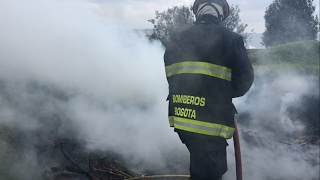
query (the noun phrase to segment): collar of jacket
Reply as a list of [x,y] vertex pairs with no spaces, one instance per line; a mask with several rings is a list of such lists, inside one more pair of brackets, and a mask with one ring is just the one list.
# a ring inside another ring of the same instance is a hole
[[213,23],[216,24],[220,24],[221,22],[221,20],[215,16],[210,14],[203,14],[205,15],[201,15],[197,17],[195,22],[193,23],[196,24],[209,24]]

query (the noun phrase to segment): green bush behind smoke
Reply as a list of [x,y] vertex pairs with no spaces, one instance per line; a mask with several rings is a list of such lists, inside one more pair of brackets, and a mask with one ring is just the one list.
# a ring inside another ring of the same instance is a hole
[[11,159],[13,152],[11,151],[8,150],[10,149],[5,148],[5,146],[16,147],[17,139],[17,131],[12,128],[8,126],[7,126],[0,122],[0,180],[17,180],[18,178],[14,176],[11,172],[8,172],[9,166],[11,166],[11,164],[7,163],[12,161],[12,159]]
[[320,42],[316,41],[297,41],[299,42],[290,43],[277,46],[266,49],[252,49],[248,50],[248,55],[255,69],[272,69],[283,68],[296,69],[309,74],[319,74],[319,62]]

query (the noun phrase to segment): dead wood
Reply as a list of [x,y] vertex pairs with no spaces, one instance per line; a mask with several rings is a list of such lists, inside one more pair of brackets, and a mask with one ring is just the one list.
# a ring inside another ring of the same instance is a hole
[[190,178],[190,175],[155,175],[153,176],[149,176],[137,177],[125,179],[126,180],[138,180],[147,179],[151,179],[166,178],[181,178],[185,179]]
[[107,173],[115,175],[122,178],[129,178],[133,177],[115,168],[104,167],[106,168],[102,169],[94,169],[95,171]]
[[80,174],[66,171],[53,173],[51,172],[46,171],[45,173],[46,177],[50,180],[90,180],[87,177]]
[[74,166],[87,176],[91,178],[93,180],[99,180],[99,179],[95,177],[95,175],[87,169],[78,164],[74,159],[69,156],[67,152],[63,149],[62,144],[63,143],[59,143],[59,146],[60,150],[63,154],[66,159]]

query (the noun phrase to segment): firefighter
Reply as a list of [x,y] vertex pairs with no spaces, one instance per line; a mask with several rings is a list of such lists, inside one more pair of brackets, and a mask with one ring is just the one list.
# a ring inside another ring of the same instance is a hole
[[229,6],[226,0],[195,0],[193,7],[193,13],[197,16],[193,26],[180,33],[173,36],[166,48],[164,56],[166,75],[169,86],[169,95],[167,100],[169,101],[169,121],[170,125],[178,134],[181,140],[186,146],[190,153],[190,180],[216,180],[221,179],[223,174],[227,171],[227,163],[226,154],[227,140],[232,137],[235,129],[234,122],[234,116],[237,112],[232,102],[232,98],[243,96],[250,88],[254,78],[252,66],[248,58],[247,53],[242,36],[233,32],[228,31],[221,23],[229,16]]

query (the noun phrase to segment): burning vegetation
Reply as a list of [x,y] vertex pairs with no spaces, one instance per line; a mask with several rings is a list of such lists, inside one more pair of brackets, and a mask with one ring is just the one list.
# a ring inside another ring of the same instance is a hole
[[[0,94],[0,180],[38,180],[89,179],[94,180],[131,179],[160,174],[188,174],[189,156],[187,150],[170,127],[167,118],[167,87],[163,64],[163,47],[155,42],[150,43],[147,39],[103,25],[95,13],[86,7],[67,6],[56,1],[38,1],[25,2],[11,1],[0,5],[4,18],[0,18],[1,27],[0,32]],[[239,113],[237,117],[240,133],[245,179],[264,179],[268,180],[281,179],[299,180],[304,179],[319,180],[319,41],[293,43],[263,50],[254,50],[249,54],[254,66],[256,77],[253,87],[246,96],[235,103]],[[229,170],[225,176],[229,180],[234,178],[234,163],[229,163]],[[233,152],[228,151],[228,158],[233,159]]]
[[[2,105],[2,114],[13,112],[18,113],[8,117],[2,116],[0,126],[0,144],[3,150],[0,154],[0,158],[3,163],[0,169],[0,179],[21,179],[26,176],[30,179],[44,179],[53,180],[74,179],[83,180],[88,179],[93,180],[142,179],[146,176],[150,176],[158,174],[186,174],[180,167],[189,167],[183,160],[181,156],[167,157],[164,170],[146,167],[142,168],[136,168],[132,165],[143,166],[144,161],[132,163],[130,158],[123,156],[123,152],[112,149],[88,149],[88,138],[79,138],[81,133],[77,130],[78,124],[73,123],[71,116],[72,112],[69,108],[69,102],[82,95],[77,91],[66,91],[54,85],[32,81],[25,83],[14,83],[1,80],[0,85]],[[295,103],[289,102],[284,111],[289,119],[300,123],[303,118],[303,128],[289,132],[282,131],[271,125],[261,124],[264,133],[254,131],[256,115],[249,112],[240,113],[237,117],[241,131],[242,141],[245,145],[251,148],[277,148],[289,149],[288,153],[293,153],[305,154],[306,161],[314,167],[318,165],[316,151],[309,151],[318,148],[320,141],[319,134],[319,121],[318,117],[319,111],[319,96],[304,95]],[[255,99],[260,95],[261,89],[255,87],[249,95],[247,99]],[[29,120],[22,126],[16,125],[23,120]],[[259,117],[271,123],[268,116]],[[16,168],[23,167],[21,172]],[[106,106],[98,105],[106,110]],[[188,177],[180,175],[180,179]],[[118,134],[114,134],[115,141]],[[244,159],[248,156],[244,152]],[[172,176],[179,180],[179,176]],[[143,106],[144,111],[148,110]],[[20,162],[22,166],[17,166]],[[105,142],[106,144],[114,142]]]
[[[89,140],[85,138],[79,138],[80,134],[70,116],[71,111],[67,105],[73,99],[80,96],[77,91],[69,91],[69,94],[65,91],[53,85],[32,81],[25,83],[13,83],[2,80],[0,82],[0,96],[3,104],[0,107],[2,114],[6,114],[1,110],[7,109],[7,113],[17,112],[7,119],[3,115],[0,123],[0,137],[1,147],[0,158],[3,165],[0,168],[0,179],[40,179],[56,180],[71,179],[81,179],[102,180],[140,178],[164,172],[168,173],[181,172],[178,167],[182,165],[177,159],[178,164],[172,164],[168,163],[165,167],[159,167],[156,169],[143,165],[144,161],[132,163],[132,159],[123,157],[123,153],[112,150],[91,149],[87,147],[87,143],[95,143],[95,140]],[[133,164],[145,168],[134,168]],[[114,134],[114,140],[117,141],[117,134]],[[19,171],[19,166],[22,166],[23,171]],[[14,89],[23,90],[17,93]],[[123,110],[128,107],[121,105]],[[130,149],[122,149],[125,151],[130,151]],[[100,104],[99,107],[106,107]],[[106,131],[111,130],[106,127]],[[22,123],[23,120],[29,121]],[[115,142],[108,142],[111,144]]]

